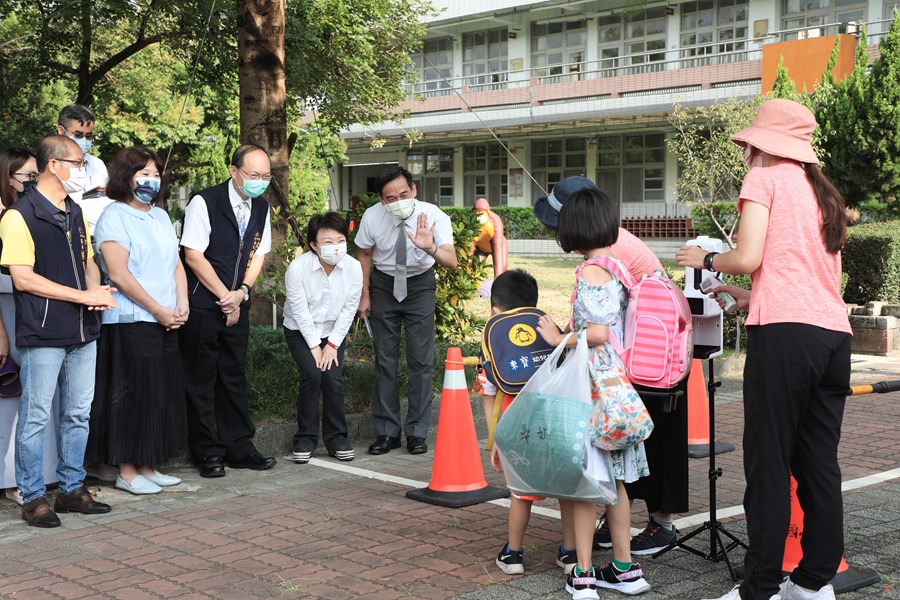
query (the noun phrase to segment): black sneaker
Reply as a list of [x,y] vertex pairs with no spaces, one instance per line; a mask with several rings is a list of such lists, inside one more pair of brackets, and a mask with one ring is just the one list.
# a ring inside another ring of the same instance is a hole
[[593,538],[593,545],[594,549],[607,549],[612,547],[612,542],[606,515],[604,514],[595,531]]
[[556,564],[564,569],[566,575],[570,574],[577,564],[577,557],[575,549],[569,550],[564,550],[561,546],[556,560]]
[[308,463],[315,449],[315,446],[308,443],[302,443],[295,447],[293,453],[293,459],[296,464],[304,464]]
[[599,595],[597,592],[597,586],[598,582],[594,568],[592,567],[587,571],[576,575],[575,569],[567,576],[566,585],[566,591],[571,594],[573,600],[599,600]]
[[672,530],[667,530],[659,524],[651,517],[644,530],[638,535],[631,539],[631,553],[637,555],[649,555],[659,551],[667,547],[677,539],[677,531],[673,525]]
[[328,455],[341,461],[347,462],[355,459],[355,452],[353,446],[349,444],[346,438],[341,437],[332,443],[328,449]]
[[629,595],[635,595],[648,591],[650,587],[649,583],[644,579],[640,563],[634,562],[627,571],[621,572],[611,563],[601,568],[597,575],[596,586],[614,590],[621,593]]
[[511,550],[506,543],[499,553],[496,560],[496,564],[506,575],[518,575],[524,573],[524,550]]

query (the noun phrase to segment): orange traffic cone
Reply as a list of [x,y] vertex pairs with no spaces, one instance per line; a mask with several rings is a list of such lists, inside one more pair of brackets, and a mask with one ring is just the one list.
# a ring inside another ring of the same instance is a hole
[[[797,483],[792,475],[790,479],[791,501],[791,518],[786,541],[782,569],[786,575],[792,573],[797,567],[802,557],[801,539],[803,532],[804,515],[797,496]],[[836,575],[830,582],[837,595],[880,582],[880,576],[874,571],[850,567],[842,556],[841,562]]]
[[485,480],[463,365],[460,348],[448,348],[437,431],[431,481],[428,487],[407,492],[407,498],[446,507],[458,508],[509,496],[507,488],[494,488],[489,486]]
[[[707,388],[704,378],[702,361],[694,358],[688,380],[687,392],[688,412],[688,457],[693,458],[701,458],[708,457],[710,453],[710,443],[709,402]],[[732,451],[736,448],[730,443],[716,441],[714,445],[715,454],[720,454]]]

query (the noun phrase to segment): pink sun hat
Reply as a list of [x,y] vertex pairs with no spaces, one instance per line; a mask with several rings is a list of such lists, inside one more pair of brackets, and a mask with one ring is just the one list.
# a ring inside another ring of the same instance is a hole
[[772,155],[790,159],[803,163],[819,164],[819,160],[811,144],[811,136],[817,125],[814,115],[808,108],[797,102],[786,99],[775,99],[764,102],[760,107],[756,116],[750,126],[731,136],[731,140],[741,146],[750,145]]

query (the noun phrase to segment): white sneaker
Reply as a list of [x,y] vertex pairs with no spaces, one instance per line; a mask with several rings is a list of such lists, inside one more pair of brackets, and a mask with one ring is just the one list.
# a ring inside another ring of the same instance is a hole
[[781,584],[779,586],[779,591],[775,595],[771,596],[769,600],[785,600],[787,596],[785,595],[788,584],[790,580],[789,577],[785,577]]
[[797,585],[789,579],[786,579],[780,592],[781,596],[780,600],[835,600],[835,594],[832,586],[828,584],[816,591],[809,591]]
[[718,598],[714,599],[701,599],[704,600],[742,600],[739,591],[739,586],[735,585],[729,592],[722,596]]
[[9,488],[5,490],[5,497],[12,501],[20,506],[22,506],[24,502],[19,489],[14,487],[15,488]]

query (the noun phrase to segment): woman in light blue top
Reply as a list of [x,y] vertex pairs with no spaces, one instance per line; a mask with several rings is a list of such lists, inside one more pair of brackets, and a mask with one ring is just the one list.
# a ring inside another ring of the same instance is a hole
[[101,336],[98,348],[96,389],[92,410],[86,460],[118,465],[116,487],[135,494],[159,493],[160,487],[179,484],[181,479],[159,473],[152,467],[177,455],[186,446],[186,419],[183,377],[176,330],[186,322],[188,315],[187,285],[184,268],[178,256],[178,240],[166,211],[153,205],[159,193],[161,164],[157,154],[143,148],[132,147],[121,150],[109,168],[108,196],[117,201],[105,209],[98,222],[95,234],[101,270],[105,279],[119,290],[116,294],[116,308],[103,314]]

